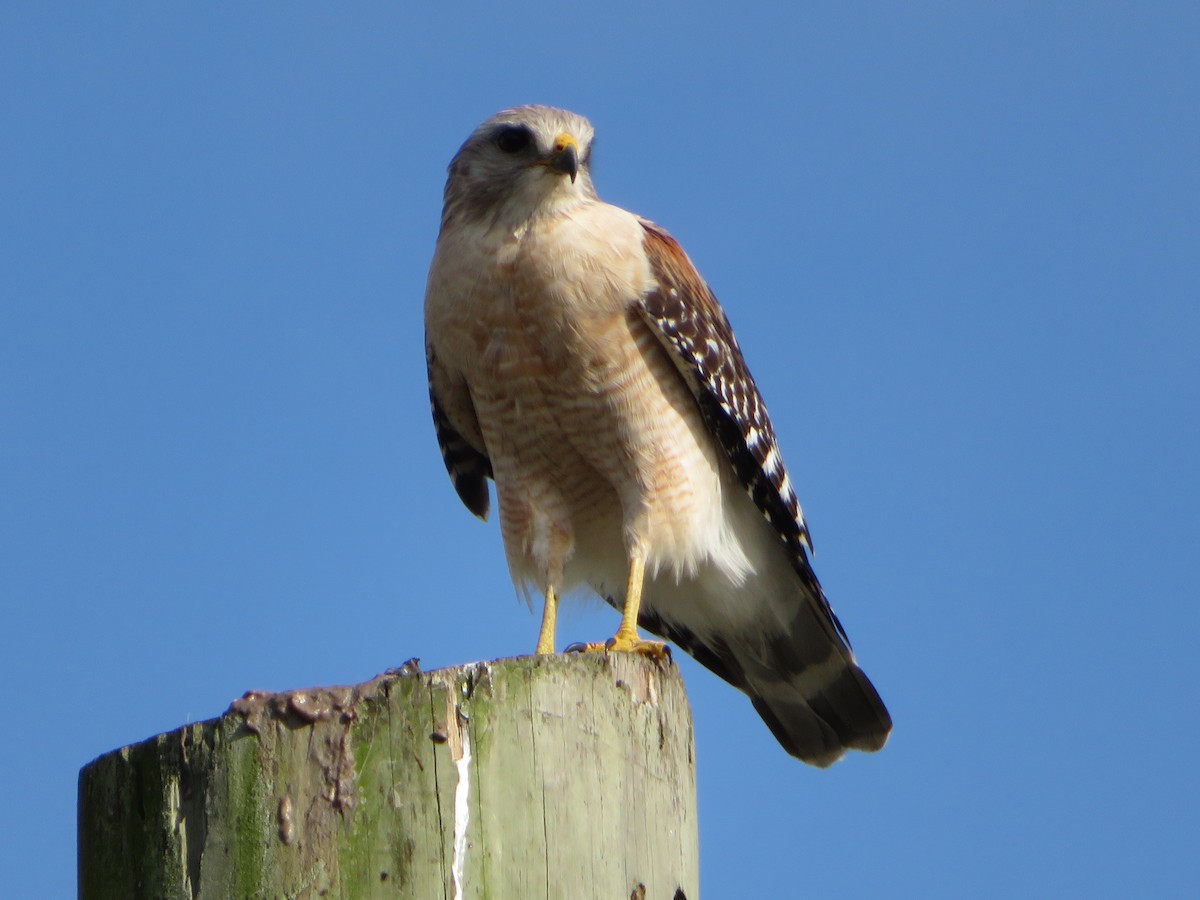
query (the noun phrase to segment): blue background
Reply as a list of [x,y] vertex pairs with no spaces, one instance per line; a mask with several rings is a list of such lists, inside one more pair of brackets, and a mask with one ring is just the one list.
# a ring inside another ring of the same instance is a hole
[[[1196,565],[1200,555],[1200,8],[1194,3],[1002,3],[443,4],[399,4],[5,5],[0,14],[0,674],[4,683],[0,880],[7,896],[68,896],[74,891],[76,771],[99,753],[222,711],[242,691],[359,681],[415,655],[427,668],[531,651],[539,620],[514,599],[495,524],[478,524],[456,500],[437,453],[426,402],[421,307],[447,161],[473,127],[497,108],[531,101],[566,106],[591,117],[599,132],[594,174],[602,196],[671,228],[723,300],[769,405],[815,538],[817,570],[897,724],[888,748],[817,772],[786,757],[739,693],[682,659],[696,720],[704,896],[1200,896]],[[560,642],[609,636],[617,614],[591,601],[563,613]]]

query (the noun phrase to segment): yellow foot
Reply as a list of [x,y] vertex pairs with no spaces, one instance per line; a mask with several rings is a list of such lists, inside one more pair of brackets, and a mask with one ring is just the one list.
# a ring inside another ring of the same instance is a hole
[[665,662],[671,660],[671,651],[664,642],[644,640],[636,636],[631,637],[620,633],[604,642],[574,643],[566,648],[565,652],[571,653],[610,652],[630,652],[637,653],[659,662]]

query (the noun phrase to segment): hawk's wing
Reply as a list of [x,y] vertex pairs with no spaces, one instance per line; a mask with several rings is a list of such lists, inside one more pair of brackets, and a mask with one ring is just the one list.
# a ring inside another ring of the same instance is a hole
[[644,244],[658,287],[643,298],[640,312],[690,387],[710,431],[724,451],[738,479],[786,547],[797,575],[818,599],[837,635],[849,647],[849,640],[825,598],[807,556],[812,547],[809,531],[783,462],[774,430],[759,390],[748,369],[725,312],[678,242],[661,227],[642,219],[645,235]]
[[[810,538],[761,396],[747,368],[725,313],[682,249],[668,233],[644,220],[644,246],[657,286],[643,297],[638,310],[692,391],[707,426],[750,498],[775,531],[798,579],[793,589],[783,585],[771,603],[783,606],[788,627],[781,631],[775,618],[762,609],[761,631],[754,634],[716,633],[681,614],[648,610],[639,620],[643,626],[676,642],[708,668],[745,691],[778,740],[790,753],[818,766],[830,765],[849,747],[871,751],[883,747],[891,728],[891,718],[870,681],[856,663],[844,630],[833,612],[809,563]],[[760,602],[733,595],[728,602]]]
[[[482,520],[487,518],[490,500],[487,479],[494,476],[475,414],[474,408],[467,385],[462,382],[455,383],[439,364],[432,348],[427,341],[427,365],[431,408],[437,439],[444,463],[457,493],[470,511]],[[462,423],[457,429],[451,418],[450,410],[456,411]],[[466,432],[473,439],[467,439],[462,432]]]

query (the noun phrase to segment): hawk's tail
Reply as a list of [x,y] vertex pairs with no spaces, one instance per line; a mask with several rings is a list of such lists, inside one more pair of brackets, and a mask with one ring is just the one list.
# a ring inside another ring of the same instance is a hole
[[752,677],[746,689],[755,708],[782,746],[792,755],[810,764],[821,767],[829,766],[850,749],[872,752],[881,749],[887,741],[892,725],[890,717],[876,690],[863,671],[851,660],[841,660],[837,669],[821,676],[821,684],[816,684],[802,674],[787,681],[776,676]]
[[878,693],[818,604],[801,603],[788,629],[756,632],[753,636],[709,635],[701,637],[673,622],[652,614],[641,618],[643,627],[667,637],[712,671],[749,695],[755,708],[787,753],[819,768],[831,765],[850,749],[872,752],[884,747],[892,726],[891,718]]

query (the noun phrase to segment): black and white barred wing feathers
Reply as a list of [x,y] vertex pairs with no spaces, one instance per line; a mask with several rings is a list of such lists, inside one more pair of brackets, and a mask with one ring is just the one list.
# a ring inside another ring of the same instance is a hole
[[[446,468],[456,492],[466,507],[480,519],[486,520],[489,512],[490,498],[487,481],[493,474],[468,388],[464,382],[450,378],[438,364],[433,348],[427,340],[426,348],[428,380],[431,409],[437,441]],[[456,429],[450,418],[449,409],[457,411],[457,420],[468,423],[463,430],[469,433],[469,438]]]
[[787,553],[796,581],[774,601],[788,623],[781,630],[775,616],[765,617],[758,634],[720,634],[651,613],[643,619],[644,626],[680,644],[706,666],[750,695],[756,709],[788,751],[817,765],[829,765],[847,749],[876,750],[883,746],[891,729],[891,718],[874,688],[855,661],[846,634],[830,606],[810,564],[811,539],[781,455],[777,439],[760,392],[747,367],[725,312],[680,246],[666,231],[643,219],[644,246],[657,287],[641,299],[639,312],[690,388],[708,428],[746,492],[780,540],[780,552]]
[[747,367],[725,312],[678,243],[664,229],[643,220],[646,250],[658,287],[642,300],[641,311],[690,386],[707,423],[732,463],[739,480],[793,553],[802,558],[811,547],[811,540],[799,503],[786,472],[773,427],[756,384]]

